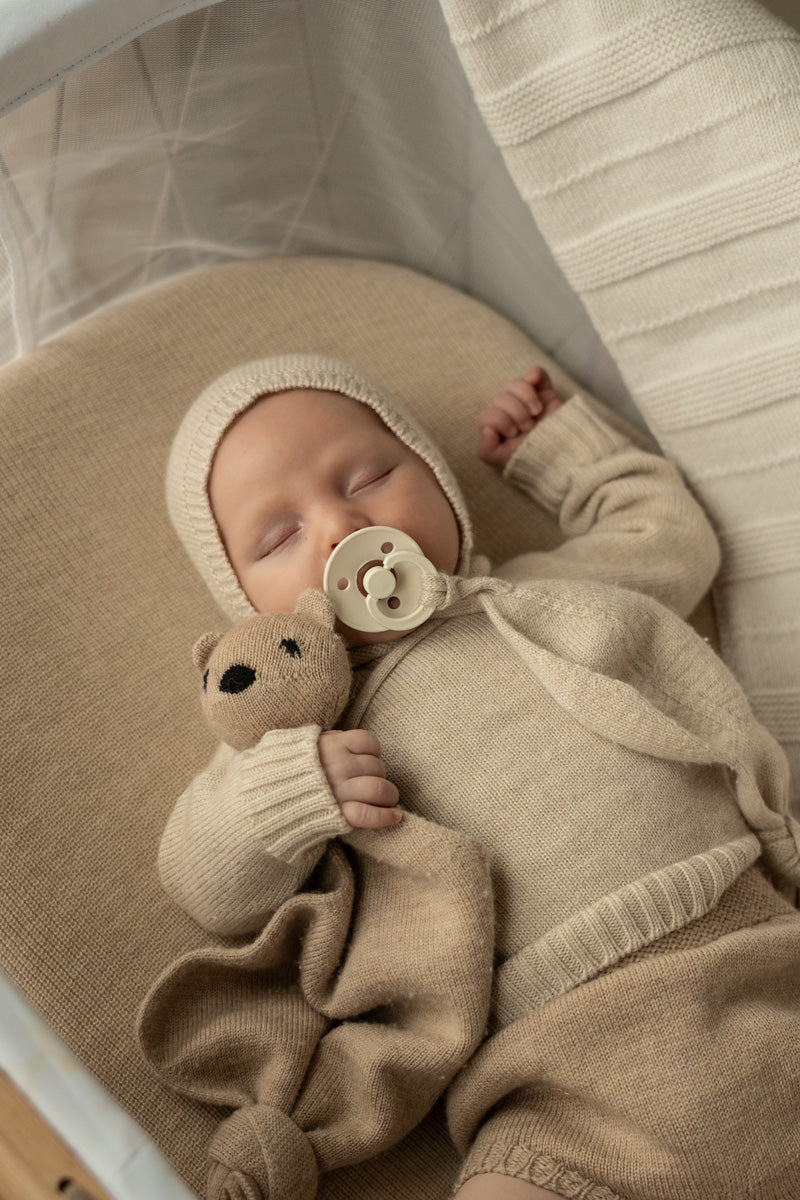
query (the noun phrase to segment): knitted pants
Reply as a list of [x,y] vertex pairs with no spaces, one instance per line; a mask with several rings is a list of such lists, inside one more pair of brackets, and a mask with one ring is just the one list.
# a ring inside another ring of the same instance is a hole
[[629,957],[616,968],[517,1021],[487,1041],[451,1084],[448,1111],[451,1133],[465,1160],[459,1184],[476,1174],[495,1172],[526,1180],[573,1200],[717,1200],[730,1197],[788,1200],[800,1198],[800,916],[753,867],[730,888],[716,909],[686,928]]

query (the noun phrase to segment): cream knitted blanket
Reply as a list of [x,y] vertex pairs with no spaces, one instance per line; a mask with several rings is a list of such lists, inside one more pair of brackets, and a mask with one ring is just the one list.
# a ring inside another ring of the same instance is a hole
[[800,777],[800,200],[800,36],[751,0],[485,0],[441,0],[452,37],[486,123],[557,260],[619,365],[630,391],[665,453],[676,461],[713,520],[724,552],[715,592],[723,655],[744,686],[757,717],[783,745],[793,767],[795,805]]

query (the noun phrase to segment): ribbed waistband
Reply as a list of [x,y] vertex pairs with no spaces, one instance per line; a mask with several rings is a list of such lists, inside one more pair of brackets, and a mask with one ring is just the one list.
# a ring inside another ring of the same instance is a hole
[[757,835],[751,833],[731,842],[656,871],[591,904],[512,956],[496,970],[492,1003],[493,1032],[509,1024],[540,1005],[578,986],[660,939],[712,911],[726,891],[762,853]]

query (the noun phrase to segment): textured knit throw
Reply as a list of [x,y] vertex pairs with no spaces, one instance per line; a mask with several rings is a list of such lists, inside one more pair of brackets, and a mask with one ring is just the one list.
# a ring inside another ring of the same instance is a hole
[[753,0],[617,0],[560,0],[511,4],[496,0],[442,0],[450,32],[484,118],[554,255],[584,304],[661,446],[677,463],[714,521],[724,552],[715,596],[724,656],[745,687],[756,715],[782,743],[792,763],[797,800],[800,772],[800,468],[800,36]]

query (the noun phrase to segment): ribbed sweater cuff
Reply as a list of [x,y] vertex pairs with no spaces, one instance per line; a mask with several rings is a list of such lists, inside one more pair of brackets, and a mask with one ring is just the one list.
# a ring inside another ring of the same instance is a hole
[[504,479],[518,487],[552,514],[557,514],[576,469],[598,461],[616,451],[631,446],[630,439],[605,422],[581,396],[576,395],[536,426],[512,456],[503,471]]
[[290,863],[317,844],[349,830],[329,786],[319,758],[317,743],[321,730],[317,724],[287,730],[280,729],[267,732],[255,747],[242,752],[238,757],[232,783],[239,797],[243,817],[269,854]]

